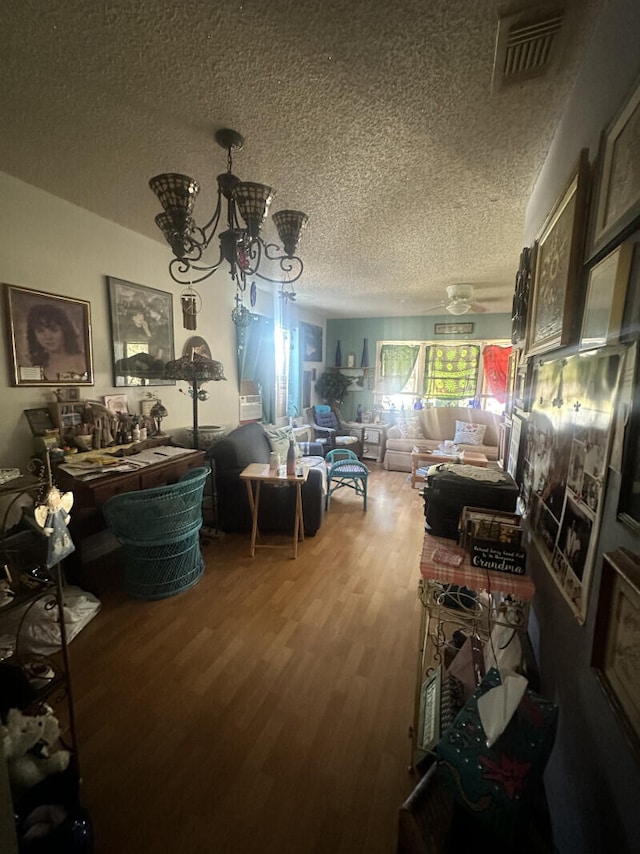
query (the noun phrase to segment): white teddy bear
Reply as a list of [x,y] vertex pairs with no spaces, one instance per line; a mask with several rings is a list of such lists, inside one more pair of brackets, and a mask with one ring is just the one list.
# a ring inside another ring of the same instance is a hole
[[0,727],[0,733],[12,785],[18,792],[26,791],[49,775],[63,772],[69,764],[70,754],[67,749],[54,749],[60,735],[59,722],[52,713],[36,716],[25,715],[19,710],[14,708],[9,710],[6,725]]

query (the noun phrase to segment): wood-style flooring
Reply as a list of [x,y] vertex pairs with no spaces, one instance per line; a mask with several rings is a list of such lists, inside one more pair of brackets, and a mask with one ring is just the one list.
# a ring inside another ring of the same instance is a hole
[[417,588],[424,519],[421,493],[411,489],[405,473],[385,471],[370,464],[368,511],[350,489],[336,492],[319,534],[301,543],[296,561],[289,551],[259,550],[253,560],[248,556],[249,535],[228,535],[203,544],[207,572],[193,590],[156,602],[134,601],[123,595],[121,557],[117,552],[87,568],[86,587],[100,596],[102,610],[70,645],[83,800],[94,824],[97,854],[365,854],[391,854],[395,851],[398,808],[417,782],[408,772],[419,615]]

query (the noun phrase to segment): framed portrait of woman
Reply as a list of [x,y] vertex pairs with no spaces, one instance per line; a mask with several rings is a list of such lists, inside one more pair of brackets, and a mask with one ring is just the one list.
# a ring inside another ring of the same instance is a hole
[[12,383],[17,386],[78,386],[94,384],[91,332],[90,303],[86,301],[6,284],[6,298],[9,333]]

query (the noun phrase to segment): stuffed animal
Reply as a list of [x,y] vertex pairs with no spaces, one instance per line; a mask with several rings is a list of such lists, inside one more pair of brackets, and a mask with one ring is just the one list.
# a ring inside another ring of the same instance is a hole
[[11,708],[7,715],[7,723],[0,728],[4,753],[12,786],[17,794],[26,791],[49,775],[63,772],[69,764],[70,754],[67,749],[56,749],[55,745],[60,735],[59,722],[52,713],[36,716],[24,715],[19,709]]

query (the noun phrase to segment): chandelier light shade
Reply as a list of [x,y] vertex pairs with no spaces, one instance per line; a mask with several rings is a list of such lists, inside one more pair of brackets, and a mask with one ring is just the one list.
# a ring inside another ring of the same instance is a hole
[[308,216],[304,213],[300,211],[288,210],[283,210],[273,214],[273,220],[286,253],[289,258],[294,256],[301,233],[308,221]]
[[246,224],[248,236],[252,239],[257,239],[262,225],[266,219],[269,207],[275,195],[275,190],[267,185],[251,182],[238,182],[233,191],[233,198],[237,205],[240,213]]
[[[158,198],[164,211],[154,219],[175,255],[169,263],[170,276],[181,285],[192,285],[209,277],[226,261],[230,274],[239,293],[245,292],[247,277],[256,276],[271,283],[295,282],[303,272],[303,261],[295,254],[301,233],[309,219],[304,212],[287,210],[276,213],[272,216],[285,251],[275,243],[267,243],[260,233],[276,193],[272,187],[259,183],[242,181],[232,173],[232,155],[244,147],[244,137],[232,129],[220,129],[215,134],[216,143],[227,150],[227,172],[217,175],[217,207],[206,224],[198,226],[194,213],[194,205],[200,190],[198,182],[189,176],[173,173],[157,175],[148,184]],[[210,245],[217,232],[219,243],[219,253],[210,257]]]

